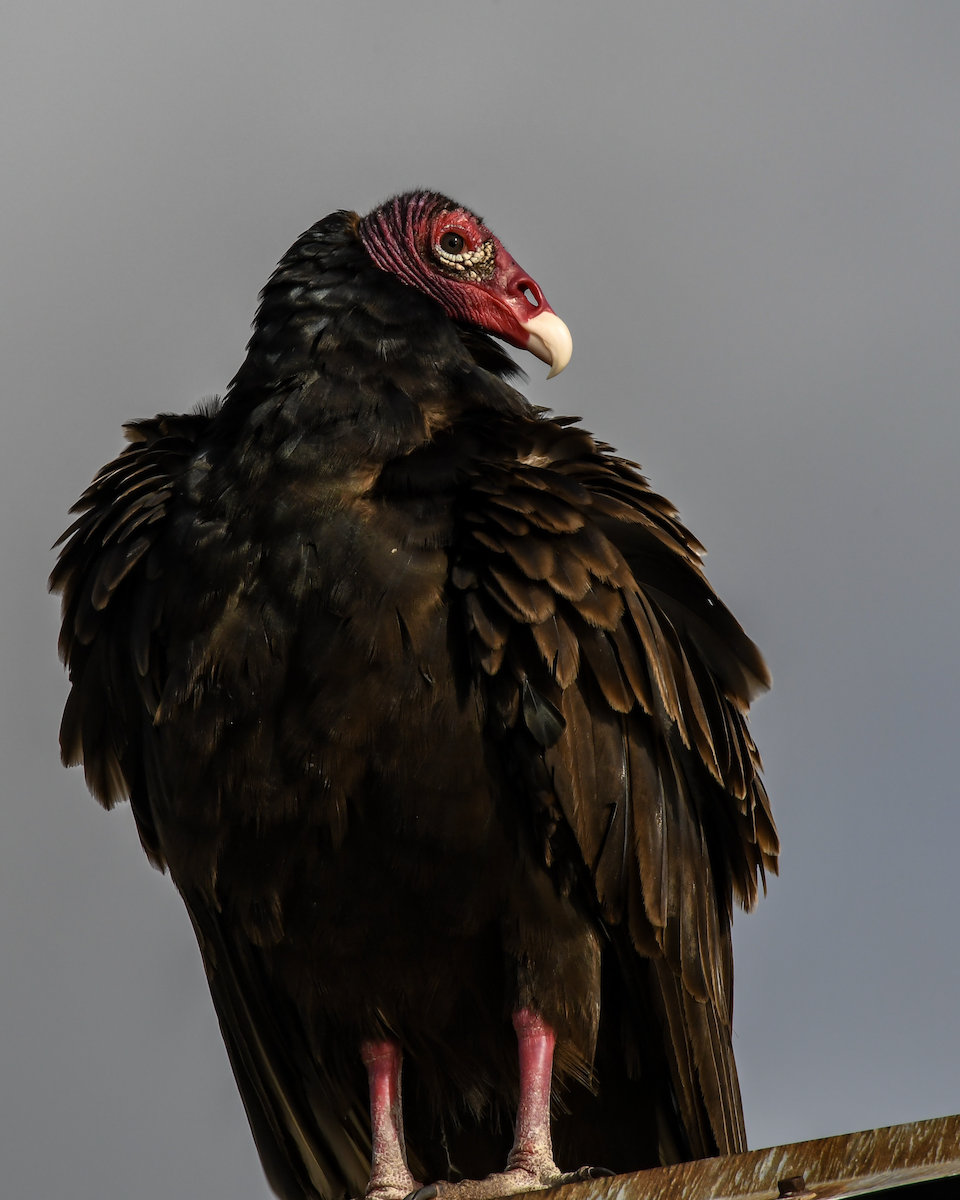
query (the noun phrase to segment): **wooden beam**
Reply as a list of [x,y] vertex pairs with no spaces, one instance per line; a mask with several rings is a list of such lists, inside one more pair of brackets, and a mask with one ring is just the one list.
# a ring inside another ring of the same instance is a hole
[[[960,1115],[757,1150],[737,1155],[692,1162],[564,1186],[562,1200],[775,1200],[781,1194],[795,1200],[874,1195],[890,1188],[942,1178],[957,1177],[957,1196],[960,1197]],[[793,1189],[782,1186],[802,1176],[803,1190],[794,1182]],[[531,1194],[529,1200],[544,1200],[544,1192]]]

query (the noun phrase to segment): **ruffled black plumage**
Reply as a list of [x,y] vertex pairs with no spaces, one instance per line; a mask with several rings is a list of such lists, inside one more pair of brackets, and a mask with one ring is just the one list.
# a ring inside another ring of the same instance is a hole
[[407,1051],[407,1140],[418,1178],[482,1175],[501,1166],[518,1082],[508,1013],[519,1004],[538,1008],[558,1030],[557,1161],[568,1167],[590,1160],[620,1170],[743,1148],[743,1127],[731,1040],[733,899],[752,905],[765,870],[776,868],[777,840],[744,712],[768,679],[762,658],[704,579],[698,544],[634,468],[572,421],[537,411],[505,381],[516,367],[484,332],[452,323],[437,304],[374,266],[358,240],[356,215],[340,212],[313,227],[292,247],[264,291],[247,357],[222,403],[189,416],[164,416],[128,425],[129,446],[82,495],[51,583],[64,596],[61,650],[73,683],[61,729],[64,762],[83,763],[89,787],[107,807],[129,795],[149,859],[170,872],[192,916],[228,1050],[269,1181],[284,1200],[361,1194],[369,1169],[370,1133],[358,1040],[390,1033]]

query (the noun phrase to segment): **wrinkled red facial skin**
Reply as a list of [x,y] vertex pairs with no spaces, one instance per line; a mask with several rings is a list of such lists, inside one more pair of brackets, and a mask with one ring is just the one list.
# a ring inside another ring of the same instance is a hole
[[[439,302],[451,318],[481,327],[520,349],[526,349],[531,337],[521,324],[544,312],[553,312],[537,283],[520,267],[495,235],[470,211],[434,193],[417,193],[394,198],[360,221],[360,238],[377,267],[393,273]],[[463,237],[467,251],[478,251],[488,240],[495,250],[492,276],[472,281],[453,278],[438,260],[436,249],[444,233],[453,231]]]

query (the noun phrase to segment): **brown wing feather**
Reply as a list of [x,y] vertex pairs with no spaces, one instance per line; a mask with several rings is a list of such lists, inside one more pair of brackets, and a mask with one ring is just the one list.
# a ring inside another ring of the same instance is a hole
[[294,1007],[273,986],[248,938],[231,936],[220,915],[199,895],[182,891],[198,939],[213,1000],[232,1067],[267,1178],[281,1200],[314,1200],[363,1195],[370,1173],[370,1132],[363,1092],[346,1093],[342,1084],[333,1091]]
[[[731,917],[734,897],[750,906],[767,870],[776,870],[777,839],[744,716],[751,698],[770,682],[762,657],[708,584],[701,567],[702,548],[679,522],[671,504],[651,491],[636,468],[578,429],[545,419],[503,426],[495,462],[483,464],[469,497],[469,532],[459,568],[478,661],[497,681],[497,713],[506,724],[527,722],[528,753],[542,756],[550,774],[560,821],[573,836],[596,911],[624,952],[653,960],[643,1004],[660,1016],[675,1097],[689,1153],[735,1152],[746,1145],[731,1039],[732,989]],[[549,695],[556,718],[551,725],[528,697]],[[550,861],[564,855],[561,830],[545,850]],[[508,702],[510,680],[524,699]]]
[[[61,724],[61,752],[66,766],[83,762],[88,786],[107,808],[129,794],[138,771],[137,746],[143,712],[152,713],[160,696],[156,649],[150,650],[163,606],[162,591],[156,586],[159,570],[152,556],[162,531],[173,482],[195,450],[196,440],[209,424],[208,415],[164,416],[126,426],[130,444],[118,458],[103,468],[72,510],[81,514],[59,541],[65,543],[50,579],[51,590],[62,594],[61,656],[68,668],[72,687]],[[130,650],[140,676],[135,682],[126,668]],[[144,844],[156,864],[163,862],[159,846]]]
[[[163,542],[171,521],[169,504],[210,420],[205,414],[140,421],[127,427],[131,445],[99,474],[74,508],[81,514],[60,541],[66,542],[50,580],[51,590],[62,593],[63,617],[60,648],[73,684],[61,724],[61,751],[65,765],[83,764],[88,786],[106,808],[129,796],[142,842],[153,864],[162,869],[169,865],[163,825],[171,817],[167,774],[177,767],[163,752],[162,733],[153,722],[166,696],[179,695],[191,686],[191,653],[182,671],[166,676],[164,612],[176,600],[177,582]],[[363,1079],[355,1089],[334,1088],[305,1033],[297,1013],[272,982],[249,938],[234,933],[207,896],[182,882],[182,874],[176,879],[194,924],[218,1018],[264,1168],[272,1187],[283,1200],[329,1200],[363,1193],[369,1176],[369,1122]],[[498,622],[505,642],[504,617],[494,614],[491,631]]]

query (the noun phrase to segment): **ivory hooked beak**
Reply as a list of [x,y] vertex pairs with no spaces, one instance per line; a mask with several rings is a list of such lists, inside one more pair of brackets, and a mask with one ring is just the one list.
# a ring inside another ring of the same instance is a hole
[[550,365],[551,369],[547,377],[549,379],[559,374],[569,363],[572,353],[572,337],[566,324],[552,311],[544,311],[525,322],[519,322],[528,335],[529,340],[525,348],[537,357]]

